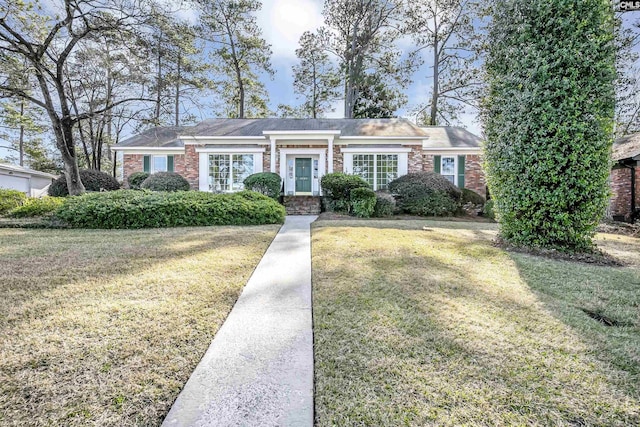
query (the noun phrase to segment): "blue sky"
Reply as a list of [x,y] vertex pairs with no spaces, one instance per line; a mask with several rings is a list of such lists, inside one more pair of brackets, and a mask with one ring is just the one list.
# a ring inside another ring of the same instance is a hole
[[[304,31],[313,31],[323,24],[322,9],[323,0],[263,0],[263,7],[258,16],[258,22],[268,43],[272,45],[273,56],[272,61],[276,74],[274,80],[265,82],[271,96],[271,103],[274,109],[278,104],[283,103],[292,105],[297,103],[292,86],[293,80],[291,68],[296,62],[295,50],[298,46],[298,40]],[[426,103],[428,97],[429,87],[428,77],[430,73],[429,64],[425,63],[414,75],[413,82],[407,89],[408,103],[399,114],[412,120],[416,117],[410,115],[418,106]],[[462,124],[472,132],[480,134],[480,126],[475,116],[470,114],[461,118]],[[328,117],[343,117],[342,100],[335,103],[336,111]],[[410,40],[404,38],[398,46],[408,52],[413,47]]]
[[[298,40],[304,31],[313,31],[323,24],[322,10],[323,0],[263,0],[263,7],[258,16],[258,24],[262,29],[264,37],[271,46],[273,51],[272,64],[276,73],[272,81],[265,77],[265,81],[270,97],[270,104],[274,111],[279,103],[294,105],[298,104],[293,91],[293,84],[292,67],[296,62],[295,51],[298,46]],[[411,114],[419,106],[427,103],[430,84],[428,77],[430,73],[430,63],[426,60],[423,66],[413,75],[413,81],[405,92],[408,98],[408,103],[398,114],[411,120],[416,118]],[[475,114],[467,114],[461,117],[462,126],[476,134],[481,135],[481,127]],[[195,21],[196,16],[193,11],[183,9],[177,13],[181,18]],[[623,15],[624,20],[628,23],[640,19],[640,12],[630,12]],[[342,101],[335,101],[335,112],[328,117],[343,117]],[[410,40],[405,39],[398,45],[407,52],[413,48]],[[204,118],[212,116],[207,111],[203,111],[199,114]],[[44,0],[51,6],[55,5],[57,0]],[[0,147],[0,156],[5,156],[8,152]]]

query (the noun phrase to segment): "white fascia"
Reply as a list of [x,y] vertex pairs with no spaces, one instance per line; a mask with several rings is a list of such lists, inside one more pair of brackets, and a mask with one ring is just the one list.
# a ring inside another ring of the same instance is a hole
[[180,136],[179,139],[183,141],[185,145],[204,145],[208,144],[229,145],[236,145],[244,142],[248,144],[269,144],[269,141],[265,137],[245,136]]
[[198,153],[217,153],[221,154],[230,153],[244,153],[248,154],[257,153],[262,153],[266,151],[266,147],[238,147],[230,146],[228,148],[217,147],[213,148],[207,147],[197,148],[194,150]]
[[120,151],[126,154],[155,154],[159,155],[184,154],[186,150],[182,147],[174,147],[170,148],[162,147],[111,147],[111,150],[115,152]]
[[328,139],[332,139],[340,135],[340,131],[338,130],[321,131],[313,130],[309,130],[307,131],[263,131],[263,135],[267,136],[271,139],[284,140],[318,140],[327,141]]
[[354,145],[363,144],[371,145],[372,143],[387,144],[410,145],[423,145],[423,139],[414,137],[341,137],[334,142],[338,145]]
[[429,147],[427,148],[423,147],[422,150],[424,153],[433,154],[449,154],[453,155],[460,154],[460,155],[467,154],[471,154],[475,155],[482,154],[482,148],[478,147],[444,147],[440,148],[434,147]]
[[361,153],[365,154],[402,153],[406,153],[411,152],[411,148],[403,147],[373,147],[369,145],[365,147],[347,147],[339,149],[343,153]]

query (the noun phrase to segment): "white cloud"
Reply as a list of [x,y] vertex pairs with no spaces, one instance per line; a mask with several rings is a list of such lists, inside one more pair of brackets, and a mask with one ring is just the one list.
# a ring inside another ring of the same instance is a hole
[[280,57],[290,59],[295,58],[295,50],[298,46],[299,37],[306,31],[313,31],[323,24],[321,5],[320,0],[264,0],[262,9],[258,15],[258,25],[262,28],[264,37],[272,46],[274,57]]

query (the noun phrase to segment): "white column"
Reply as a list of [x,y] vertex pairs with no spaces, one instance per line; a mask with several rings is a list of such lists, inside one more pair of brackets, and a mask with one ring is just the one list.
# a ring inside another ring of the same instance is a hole
[[331,136],[328,140],[328,154],[327,152],[328,158],[328,173],[332,173],[333,171],[333,157],[334,153],[333,146],[334,140]]
[[209,186],[209,153],[199,153],[199,191],[210,191]]
[[276,141],[274,137],[270,138],[270,172],[275,173],[276,171]]

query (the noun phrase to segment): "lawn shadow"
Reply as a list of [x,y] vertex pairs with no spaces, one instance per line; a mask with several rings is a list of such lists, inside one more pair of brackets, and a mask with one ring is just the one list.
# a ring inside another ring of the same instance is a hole
[[[517,262],[490,243],[491,234],[481,230],[468,230],[460,236],[442,229],[413,236],[410,244],[379,250],[374,258],[365,258],[375,252],[358,249],[341,254],[348,260],[331,264],[331,268],[314,270],[314,319],[316,331],[319,424],[398,423],[402,420],[411,424],[512,424],[531,423],[545,425],[635,425],[640,423],[637,389],[618,371],[608,371],[607,360],[597,363],[588,340],[553,314],[543,300],[526,288],[527,276],[516,269]],[[422,227],[399,227],[386,223],[378,229],[418,230]],[[472,259],[484,259],[479,265],[469,264]]]
[[252,227],[211,227],[141,230],[2,230],[4,253],[0,267],[2,306],[0,310],[0,396],[0,420],[15,420],[16,424],[69,425],[159,425],[235,302],[248,278],[276,233],[278,226]]

